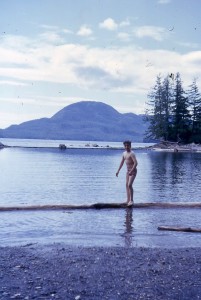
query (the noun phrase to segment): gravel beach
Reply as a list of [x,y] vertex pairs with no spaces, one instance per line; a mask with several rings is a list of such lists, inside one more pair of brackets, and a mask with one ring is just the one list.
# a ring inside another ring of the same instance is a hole
[[109,248],[101,247],[70,247],[62,244],[44,245],[33,244],[19,247],[0,247],[0,299],[73,299],[77,300],[82,299],[88,299],[92,300],[101,299],[109,299],[113,300],[122,299],[159,299],[163,300],[170,299],[181,299],[192,300],[201,298],[201,252],[199,248],[172,249],[150,248],[133,248],[113,247]]

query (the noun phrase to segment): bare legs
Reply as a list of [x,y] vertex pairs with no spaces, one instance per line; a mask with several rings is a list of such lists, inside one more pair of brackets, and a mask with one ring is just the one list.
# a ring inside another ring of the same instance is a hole
[[127,200],[127,205],[130,201],[133,202],[133,196],[134,194],[132,185],[133,185],[134,180],[136,176],[136,174],[132,175],[129,175],[127,172],[126,179],[126,184]]

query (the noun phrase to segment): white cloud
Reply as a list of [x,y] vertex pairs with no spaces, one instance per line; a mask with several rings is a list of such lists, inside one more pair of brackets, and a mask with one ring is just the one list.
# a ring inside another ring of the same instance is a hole
[[62,32],[66,34],[72,34],[74,32],[71,30],[67,29],[63,29]]
[[[15,50],[21,46],[24,47],[28,47],[31,42],[33,46],[33,41],[30,39],[24,36],[19,36],[21,35],[16,36],[12,35],[5,35],[1,40],[1,49],[5,49],[11,51],[13,49]],[[9,53],[7,56],[9,57]],[[0,58],[1,60],[1,55]]]
[[40,26],[40,27],[46,30],[51,31],[57,31],[60,29],[58,28],[60,27],[51,25],[43,24],[41,25]]
[[124,42],[129,42],[131,39],[131,37],[129,33],[125,32],[119,32],[117,35],[118,39]]
[[87,37],[92,35],[93,33],[93,32],[90,27],[86,25],[82,25],[77,33],[77,35],[82,36],[83,36]]
[[51,31],[47,32],[45,32],[41,34],[40,33],[40,38],[45,41],[47,41],[53,43],[60,43],[64,42],[64,40],[58,33]]
[[109,18],[105,19],[101,24],[100,22],[99,27],[105,29],[110,30],[112,31],[117,29],[118,28],[118,24],[111,18]]
[[[156,77],[159,73],[164,74],[180,72],[183,78],[188,82],[195,76],[201,76],[201,51],[190,52],[184,55],[171,51],[160,50],[137,49],[134,47],[101,48],[75,44],[54,45],[48,41],[44,42],[25,39],[23,44],[21,38],[14,37],[13,42],[11,37],[9,37],[9,43],[4,43],[0,48],[0,75],[6,86],[9,81],[19,81],[25,84],[33,81],[42,82],[63,83],[72,85],[78,88],[82,88],[86,90],[105,90],[118,93],[136,93],[141,95],[145,95],[154,82]],[[16,42],[17,47],[13,48],[9,46]],[[128,38],[125,34],[124,38]]]
[[125,27],[130,26],[130,22],[127,18],[127,20],[123,21],[119,24],[119,27]]
[[28,86],[29,84],[17,81],[7,80],[0,80],[0,85],[4,85],[19,86]]
[[198,64],[196,63],[201,63],[201,51],[195,51],[188,53],[184,55],[183,54],[183,58],[185,59],[185,61],[191,62],[189,63],[194,63]]
[[136,37],[141,38],[148,37],[154,39],[158,41],[160,41],[164,40],[167,36],[167,30],[165,28],[153,26],[142,26],[134,29],[133,32]]
[[39,26],[41,27],[39,28],[45,29],[45,31],[50,32],[54,32],[59,34],[60,33],[64,33],[68,34],[73,32],[72,31],[66,28],[63,29],[62,27],[62,29],[58,26],[56,26],[43,24]]
[[195,43],[187,42],[177,42],[177,44],[183,47],[195,49],[195,48],[199,48],[199,44]]

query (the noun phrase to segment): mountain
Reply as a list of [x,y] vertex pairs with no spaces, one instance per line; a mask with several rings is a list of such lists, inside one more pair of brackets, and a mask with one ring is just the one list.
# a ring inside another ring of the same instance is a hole
[[5,138],[16,138],[39,139],[56,139],[75,140],[98,141],[122,141],[129,138],[132,141],[139,142],[143,141],[143,136],[148,125],[143,120],[143,116],[130,113],[122,114],[110,106],[101,102],[89,101],[80,101],[82,102],[75,103],[65,107],[50,118],[43,118],[25,122],[18,125],[12,125],[5,129],[0,129],[0,137]]

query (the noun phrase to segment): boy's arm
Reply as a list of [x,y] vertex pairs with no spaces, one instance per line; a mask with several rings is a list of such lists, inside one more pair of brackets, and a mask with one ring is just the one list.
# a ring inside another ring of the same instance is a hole
[[117,178],[119,173],[119,172],[121,169],[123,165],[125,160],[123,156],[119,167],[117,172],[116,173]]

